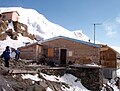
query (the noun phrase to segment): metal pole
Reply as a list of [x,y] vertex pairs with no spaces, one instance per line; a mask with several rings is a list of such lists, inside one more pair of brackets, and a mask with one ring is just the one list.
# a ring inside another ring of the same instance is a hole
[[93,24],[94,26],[94,45],[95,43],[95,38],[96,36],[95,35],[96,31],[95,33],[96,25],[101,25],[101,23],[97,23]]
[[94,45],[95,43],[95,23],[94,25]]

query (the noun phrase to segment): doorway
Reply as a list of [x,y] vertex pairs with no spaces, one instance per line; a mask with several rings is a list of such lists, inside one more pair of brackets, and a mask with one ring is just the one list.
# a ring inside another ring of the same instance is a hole
[[66,57],[67,49],[61,49],[60,52],[60,64],[66,64]]

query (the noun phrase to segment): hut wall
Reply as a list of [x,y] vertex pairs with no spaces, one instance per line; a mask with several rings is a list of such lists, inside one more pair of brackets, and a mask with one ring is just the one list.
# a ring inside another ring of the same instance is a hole
[[5,20],[9,20],[18,21],[18,15],[16,11],[12,11],[14,12],[8,12],[2,13],[3,19]]
[[[77,42],[70,40],[66,40],[62,38],[54,40],[51,41],[45,42],[43,44],[49,48],[51,47],[54,48],[59,48],[59,52],[61,48],[62,49],[67,49],[67,63],[70,61],[75,61],[76,63],[83,64],[85,63],[88,64],[86,63],[97,62],[98,64],[99,60],[99,48],[85,44],[79,43],[81,42]],[[58,55],[60,55],[59,53]]]
[[17,12],[13,12],[12,17],[13,22],[14,21],[18,21],[18,16]]
[[35,60],[36,54],[36,50],[35,52],[36,46],[29,46],[31,47],[20,48],[21,54],[20,53],[20,58],[30,60],[32,59]]
[[38,61],[43,51],[42,48],[43,50],[43,46],[36,43],[35,44],[27,45],[23,47],[19,48],[21,53],[20,54],[20,58],[25,59],[31,60]]
[[101,51],[100,53],[101,57],[100,55],[101,63],[102,65],[106,67],[112,68],[116,68],[117,66],[117,62],[116,53],[113,51],[109,49],[105,51]]
[[3,19],[6,20],[12,20],[12,12],[6,12],[8,13],[3,13],[2,16]]

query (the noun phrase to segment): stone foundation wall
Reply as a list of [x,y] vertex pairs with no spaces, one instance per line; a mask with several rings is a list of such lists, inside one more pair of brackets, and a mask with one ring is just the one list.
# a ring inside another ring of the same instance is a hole
[[94,91],[100,91],[102,86],[102,75],[100,69],[96,68],[78,68],[75,70],[69,70],[66,72],[72,74],[78,78],[79,78],[80,82],[81,80],[82,85],[86,87],[88,89]]

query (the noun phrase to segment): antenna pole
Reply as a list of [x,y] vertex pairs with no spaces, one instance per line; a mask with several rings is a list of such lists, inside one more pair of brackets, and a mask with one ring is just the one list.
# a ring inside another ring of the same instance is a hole
[[101,25],[101,23],[95,23],[93,24],[94,26],[94,45],[95,43],[95,37],[96,37],[95,35],[96,31],[95,33],[96,27],[96,25]]

